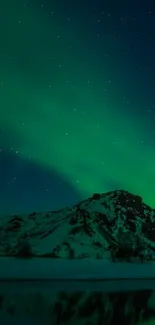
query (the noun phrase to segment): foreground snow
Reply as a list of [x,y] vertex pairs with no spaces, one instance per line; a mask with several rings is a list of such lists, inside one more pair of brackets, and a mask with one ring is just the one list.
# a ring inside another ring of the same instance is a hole
[[78,280],[76,281],[90,280],[94,281],[119,280],[125,279],[127,280],[150,279],[155,280],[155,263],[151,262],[146,264],[132,263],[113,263],[106,260],[84,259],[75,260],[63,259],[39,258],[24,259],[1,257],[0,260],[0,281],[21,280],[30,280],[34,281],[39,280],[63,280],[69,281]]

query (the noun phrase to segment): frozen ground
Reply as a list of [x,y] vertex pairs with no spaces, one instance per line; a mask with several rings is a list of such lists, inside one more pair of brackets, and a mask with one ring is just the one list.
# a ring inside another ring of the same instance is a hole
[[[39,286],[41,290],[47,290],[52,289],[58,291],[63,289],[66,290],[81,290],[81,288],[87,290],[92,290],[92,288],[103,291],[109,291],[112,283],[116,285],[112,288],[117,291],[117,282],[120,289],[121,283],[124,283],[124,288],[130,289],[132,283],[140,289],[145,288],[151,284],[154,286],[155,280],[155,263],[139,264],[141,263],[113,263],[105,260],[83,259],[76,260],[43,258],[36,258],[26,259],[2,257],[0,259],[0,290],[9,290],[10,287],[23,292],[28,290],[30,291],[37,290],[38,286]],[[141,283],[142,288],[140,286]]]

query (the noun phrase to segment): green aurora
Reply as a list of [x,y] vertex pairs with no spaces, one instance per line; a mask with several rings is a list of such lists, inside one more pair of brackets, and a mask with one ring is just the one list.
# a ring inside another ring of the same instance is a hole
[[[127,79],[124,69],[128,57],[124,58],[119,76],[116,72],[120,69],[115,66],[119,60],[119,53],[122,49],[118,47],[114,38],[111,50],[113,57],[107,50],[108,39],[112,43],[112,36],[108,34],[102,47],[105,55],[102,61],[102,74],[98,61],[98,48],[94,47],[84,33],[84,19],[78,23],[66,14],[61,14],[54,11],[47,12],[45,8],[40,5],[26,5],[17,0],[13,2],[7,0],[0,15],[2,19],[0,23],[2,44],[0,56],[0,122],[2,133],[9,129],[14,139],[13,147],[9,149],[21,156],[47,168],[56,170],[65,178],[86,198],[94,192],[103,192],[109,190],[111,183],[118,187],[142,196],[145,202],[151,206],[155,206],[155,170],[154,166],[155,158],[155,152],[154,141],[149,141],[151,134],[148,120],[133,113],[139,100],[130,100],[126,90],[128,85],[132,87],[131,76]],[[98,43],[97,36],[93,31]],[[135,81],[133,87],[135,92]]]

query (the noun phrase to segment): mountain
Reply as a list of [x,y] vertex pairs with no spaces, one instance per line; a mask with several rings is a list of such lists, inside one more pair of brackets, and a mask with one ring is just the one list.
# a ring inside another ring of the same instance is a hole
[[155,210],[152,209],[143,202],[141,197],[122,190],[118,190],[102,194],[95,194],[91,197],[70,208],[65,208],[61,210],[42,213],[34,212],[27,215],[16,215],[5,217],[0,219],[0,256],[24,256],[28,255],[61,258],[103,258],[111,260],[136,261],[140,261],[155,260]]
[[[134,263],[142,263],[155,260],[155,210],[151,208],[143,202],[142,198],[123,190],[117,190],[102,194],[95,194],[90,198],[79,203],[72,207],[63,209],[58,211],[52,211],[43,213],[35,212],[25,215],[16,215],[0,218],[0,257],[4,256],[20,258],[30,258],[37,257],[69,259],[81,259],[85,258],[104,259],[110,261],[126,261]],[[90,292],[92,293],[63,292],[59,293],[52,304],[50,311],[52,318],[52,325],[103,325],[111,325],[121,322],[125,324],[136,324],[141,320],[145,321],[151,317],[155,317],[155,305],[150,308],[150,299],[155,294],[151,291],[143,291],[123,293],[114,293]],[[20,299],[14,297],[14,301],[13,316],[19,308],[17,308]],[[10,309],[9,305],[10,301],[7,296],[7,302],[3,304],[7,306],[8,314]],[[30,299],[25,302],[25,310],[28,310],[28,306]],[[45,307],[42,305],[39,299],[38,305],[41,310]],[[2,300],[6,301],[6,297],[3,295]],[[30,313],[34,312],[32,305]],[[43,301],[43,294],[39,298]],[[31,304],[35,301],[33,297]],[[0,301],[0,307],[3,303]]]

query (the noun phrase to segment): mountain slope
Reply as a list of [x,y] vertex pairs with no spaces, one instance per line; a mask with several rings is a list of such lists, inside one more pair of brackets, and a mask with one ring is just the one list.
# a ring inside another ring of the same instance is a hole
[[32,213],[28,215],[16,215],[0,219],[0,255],[3,256],[43,256],[61,258],[104,258],[112,260],[140,261],[155,260],[155,211],[145,204],[140,197],[123,190],[118,190],[102,194],[95,194],[90,198],[70,208],[65,208],[59,211],[53,211],[45,213]]

